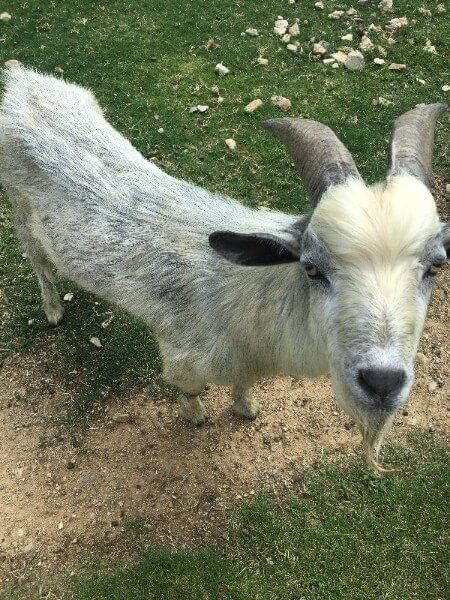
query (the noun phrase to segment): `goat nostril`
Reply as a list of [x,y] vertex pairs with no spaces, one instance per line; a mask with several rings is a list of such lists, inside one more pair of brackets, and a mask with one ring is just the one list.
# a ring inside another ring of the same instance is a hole
[[358,381],[360,386],[368,393],[377,397],[383,402],[389,397],[395,396],[400,391],[404,384],[406,379],[406,374],[404,370],[400,369],[366,368],[368,369],[360,369],[358,375]]

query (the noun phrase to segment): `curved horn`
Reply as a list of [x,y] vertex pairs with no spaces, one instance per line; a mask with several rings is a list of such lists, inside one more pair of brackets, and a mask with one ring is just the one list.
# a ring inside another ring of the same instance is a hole
[[361,177],[350,153],[330,128],[316,121],[299,118],[281,118],[263,122],[262,126],[276,136],[284,143],[292,157],[309,194],[312,204],[316,206],[324,192],[331,186],[343,183],[350,177],[360,179]]
[[406,172],[422,181],[426,186],[431,187],[432,181],[432,159],[435,124],[438,117],[446,111],[448,107],[444,104],[437,103],[428,105],[419,106],[405,113],[396,119],[391,141],[389,160],[388,176],[395,175]]

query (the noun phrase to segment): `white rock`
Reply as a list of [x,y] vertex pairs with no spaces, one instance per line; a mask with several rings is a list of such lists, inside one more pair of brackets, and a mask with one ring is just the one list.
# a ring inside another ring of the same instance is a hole
[[339,63],[335,62],[331,65],[332,67],[332,68],[336,69],[340,67]]
[[66,293],[63,298],[63,300],[67,302],[71,302],[74,296],[74,294],[72,293]]
[[274,30],[273,30],[275,35],[281,36],[285,34],[288,28],[289,24],[287,20],[281,18],[277,20],[276,20],[274,24]]
[[260,66],[267,66],[269,62],[268,59],[262,57],[258,57],[256,60],[256,64]]
[[158,130],[158,134],[159,132],[160,134],[164,133],[164,129],[165,128],[162,127],[158,128],[157,132]]
[[101,348],[102,346],[102,344],[99,338],[95,336],[94,336],[89,339],[90,343],[97,348]]
[[235,150],[237,145],[235,140],[231,138],[227,138],[226,140],[225,138],[225,143],[230,150]]
[[298,23],[295,23],[289,27],[289,34],[293,36],[296,36],[300,34],[300,29]]
[[389,23],[385,25],[385,30],[389,31],[390,33],[395,34],[401,33],[409,26],[409,21],[407,17],[400,17],[398,18],[394,18],[389,21]]
[[386,61],[384,59],[376,57],[373,61],[376,65],[384,65]]
[[210,109],[208,105],[197,105],[197,109],[199,113],[203,113]]
[[283,110],[284,111],[288,111],[291,107],[291,101],[287,98],[277,95],[275,95],[271,97],[271,99],[272,105],[277,107]]
[[332,55],[331,56],[337,63],[342,64],[344,65],[347,59],[347,55],[345,52],[339,51],[335,53],[330,54]]
[[346,41],[352,41],[353,39],[353,34],[349,33],[341,37],[341,40]]
[[335,59],[333,58],[326,58],[321,62],[326,65],[335,63]]
[[426,43],[424,49],[427,52],[433,54],[437,54],[436,48],[435,47],[428,38],[426,41]]
[[324,8],[324,3],[321,1],[319,1],[314,4],[314,8],[317,10],[323,10]]
[[30,326],[34,324],[34,319],[29,319],[27,322],[28,326]]
[[393,9],[393,0],[381,0],[381,1],[378,5],[378,7],[380,10],[385,12],[390,11]]
[[446,92],[450,91],[450,85],[445,85],[441,88],[442,90],[442,91]]
[[218,86],[217,87],[216,85],[211,87],[211,91],[213,94],[218,96],[220,94],[220,90]]
[[436,12],[440,14],[447,12],[444,4],[438,4],[436,7]]
[[299,47],[297,43],[293,43],[295,44],[289,44],[285,47],[291,52],[294,53],[298,53],[298,47]]
[[394,71],[402,71],[406,69],[406,64],[395,63],[391,63],[388,68],[389,70]]
[[245,106],[244,110],[249,113],[252,113],[263,105],[263,104],[262,100],[258,98],[252,101]]
[[16,68],[22,66],[22,63],[19,61],[15,59],[10,59],[5,62],[4,65],[5,68]]
[[365,67],[365,62],[364,57],[360,51],[356,50],[352,50],[347,56],[344,65],[349,71],[356,71],[361,70]]
[[346,14],[349,16],[354,16],[358,14],[356,9],[352,7],[346,11]]
[[197,106],[191,106],[189,109],[189,114],[193,114],[198,112],[198,110]]
[[378,97],[378,99],[373,102],[376,105],[386,106],[390,106],[393,105],[393,102],[383,97]]
[[61,522],[63,521],[59,522],[58,526],[58,530],[62,530],[64,526],[63,522]]
[[428,390],[431,392],[437,391],[438,385],[436,381],[431,381],[428,385]]
[[372,51],[375,46],[367,35],[363,35],[360,42],[359,47],[362,51]]
[[248,35],[252,37],[257,37],[259,34],[257,29],[251,28],[247,28],[245,32]]
[[416,78],[416,81],[422,85],[426,85],[426,81],[422,79],[418,78]]
[[326,54],[327,50],[327,48],[319,42],[320,43],[314,43],[313,46],[313,54],[324,55]]
[[427,16],[432,16],[432,14],[431,10],[424,7],[420,7],[417,9],[419,13],[424,15]]
[[56,66],[54,70],[57,75],[63,75],[64,71],[61,67],[57,66]]
[[221,63],[218,63],[215,67],[215,72],[220,76],[224,76],[228,74],[229,74],[229,69]]
[[281,39],[282,41],[282,42],[286,43],[286,44],[290,42],[291,38],[291,35],[287,33],[283,35]]
[[333,20],[337,20],[341,18],[345,13],[344,11],[336,10],[329,14],[328,13],[328,18],[332,19]]
[[2,12],[1,14],[0,12],[0,21],[5,22],[9,22],[11,19],[12,18],[10,14],[6,12]]

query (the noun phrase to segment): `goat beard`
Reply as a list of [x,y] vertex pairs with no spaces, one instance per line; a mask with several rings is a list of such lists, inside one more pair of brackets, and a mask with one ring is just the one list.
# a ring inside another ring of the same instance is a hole
[[387,415],[375,415],[367,416],[359,422],[362,435],[362,442],[365,458],[368,466],[374,469],[376,473],[392,471],[392,469],[387,469],[382,467],[379,462],[379,456],[381,447],[385,438],[391,427],[394,418],[394,414]]

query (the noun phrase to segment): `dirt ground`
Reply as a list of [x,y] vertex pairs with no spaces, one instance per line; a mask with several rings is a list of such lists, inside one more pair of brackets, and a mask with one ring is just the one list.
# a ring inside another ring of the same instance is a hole
[[[359,452],[359,433],[347,416],[334,404],[329,380],[295,380],[288,378],[262,382],[253,390],[263,410],[255,422],[242,421],[231,413],[231,399],[227,390],[214,386],[204,399],[212,418],[204,428],[194,428],[180,420],[176,404],[149,398],[144,388],[109,406],[106,419],[91,426],[80,449],[72,447],[58,425],[59,408],[70,390],[49,375],[48,363],[56,357],[13,355],[5,362],[0,373],[0,587],[21,581],[27,567],[50,573],[58,565],[69,564],[88,551],[94,550],[104,557],[121,555],[132,522],[145,526],[145,542],[181,547],[195,545],[213,532],[220,532],[235,499],[251,497],[264,483],[277,490],[288,488],[302,489],[302,470],[323,454],[348,454]],[[390,437],[403,442],[413,425],[434,431],[439,438],[449,442],[450,390],[448,371],[450,349],[448,345],[450,306],[448,299],[450,274],[447,268],[439,277],[417,361],[416,381],[409,401],[397,418]]]

